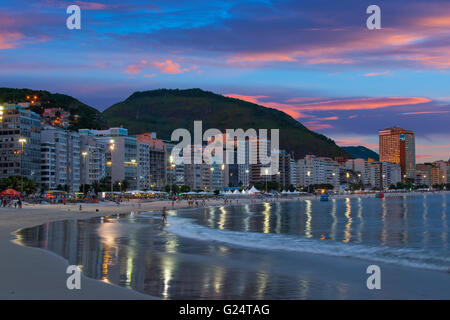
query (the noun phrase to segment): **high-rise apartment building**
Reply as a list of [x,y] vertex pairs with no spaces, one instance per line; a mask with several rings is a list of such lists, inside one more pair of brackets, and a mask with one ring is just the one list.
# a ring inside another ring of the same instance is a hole
[[399,164],[401,168],[401,173],[403,180],[408,179],[415,179],[415,137],[414,132],[397,127],[393,127],[379,131],[379,145],[380,161]]
[[163,190],[167,183],[167,161],[168,159],[166,145],[162,140],[156,138],[156,133],[152,132],[144,133],[136,136],[138,142],[143,143],[147,143],[149,146],[149,179],[150,189],[159,190]]
[[81,184],[87,184],[91,185],[95,181],[99,181],[105,177],[106,177],[106,154],[107,144],[103,141],[98,140],[94,136],[86,135],[80,135],[80,147],[81,157],[80,161],[81,173]]
[[48,190],[55,189],[59,186],[67,186],[68,190],[78,192],[80,185],[80,138],[79,133],[50,126],[42,127],[41,134],[41,179],[40,183],[43,189]]
[[23,176],[34,181],[39,184],[40,180],[41,158],[40,116],[28,109],[28,104],[6,104],[0,108],[0,177],[5,178],[12,176]]
[[105,167],[106,178],[107,178],[114,183],[125,180],[128,182],[128,189],[133,190],[137,189],[137,169],[138,165],[137,158],[137,140],[135,136],[128,136],[128,130],[124,128],[111,128],[107,130],[102,130],[80,129],[79,131],[80,135],[92,136],[106,146],[105,155],[106,166]]

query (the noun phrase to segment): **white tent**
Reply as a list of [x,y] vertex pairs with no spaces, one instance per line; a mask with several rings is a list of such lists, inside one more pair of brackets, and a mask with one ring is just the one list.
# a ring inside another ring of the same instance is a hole
[[262,193],[253,186],[252,187],[249,191],[249,194],[251,194]]

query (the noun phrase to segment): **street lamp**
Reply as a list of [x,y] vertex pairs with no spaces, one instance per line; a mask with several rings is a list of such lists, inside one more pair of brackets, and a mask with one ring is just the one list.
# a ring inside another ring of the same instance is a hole
[[268,173],[268,169],[265,169],[265,173],[266,179],[265,178],[266,182],[265,180],[266,184],[266,188],[265,188],[267,193],[268,189],[267,187]]
[[113,159],[113,153],[115,146],[114,142],[115,142],[112,138],[110,141],[110,147],[109,145],[111,157],[110,165],[111,163],[110,168],[111,186],[111,197],[113,200],[113,176],[112,172],[113,168],[112,157]]
[[86,157],[88,153],[85,151],[86,152],[82,152],[82,155],[84,159],[84,168],[85,172],[84,173],[83,190],[83,194],[85,195],[85,187],[87,180],[87,170],[86,161]]
[[174,162],[174,159],[172,155],[169,156],[170,178],[170,191],[172,195],[173,193],[174,175],[174,168],[175,166],[173,162]]
[[20,144],[21,142],[21,192],[23,195],[23,162],[24,144],[28,141],[24,138],[20,138],[18,141]]

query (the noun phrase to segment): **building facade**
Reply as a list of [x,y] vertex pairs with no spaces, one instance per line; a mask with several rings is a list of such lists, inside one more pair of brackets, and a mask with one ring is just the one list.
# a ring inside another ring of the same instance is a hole
[[43,189],[48,190],[53,190],[59,187],[64,187],[73,192],[78,192],[81,181],[80,154],[80,138],[79,133],[50,126],[44,126],[41,131],[41,165],[40,184]]
[[41,127],[39,115],[33,112],[28,109],[29,104],[6,104],[0,108],[0,177],[5,178],[12,176],[22,176],[32,180],[39,184],[40,182],[41,160],[41,138],[40,133]]
[[415,136],[414,132],[397,127],[393,127],[379,131],[379,143],[380,161],[394,163],[401,165],[401,175],[403,179],[415,179],[416,175],[415,174]]

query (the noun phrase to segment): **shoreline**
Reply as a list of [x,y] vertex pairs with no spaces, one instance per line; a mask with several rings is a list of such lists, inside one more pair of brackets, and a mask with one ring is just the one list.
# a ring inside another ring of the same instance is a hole
[[[25,205],[22,209],[6,208],[0,208],[0,250],[6,257],[0,265],[0,299],[144,299],[160,299],[155,297],[98,280],[89,278],[82,273],[82,290],[68,290],[65,285],[68,276],[65,272],[68,262],[62,257],[48,250],[38,248],[26,247],[17,243],[17,238],[15,234],[18,230],[60,220],[81,219],[118,214],[152,212],[160,210],[164,207],[168,210],[198,209],[194,207],[189,207],[186,201],[176,203],[173,208],[170,201],[164,201],[144,202],[139,209],[136,201],[124,202],[118,207],[114,204],[109,202],[97,204],[82,204],[83,210],[79,211],[79,204],[57,205]],[[267,202],[278,202],[312,200],[320,201],[318,196],[303,196],[299,198],[273,198],[252,200],[243,198],[239,199],[237,204],[234,199],[225,205],[223,200],[208,200],[205,206],[199,206],[198,208],[262,203]],[[351,195],[335,195],[330,199],[339,199],[363,197],[372,198],[373,194],[364,195],[355,194]],[[422,196],[428,193],[387,193],[386,196]]]

